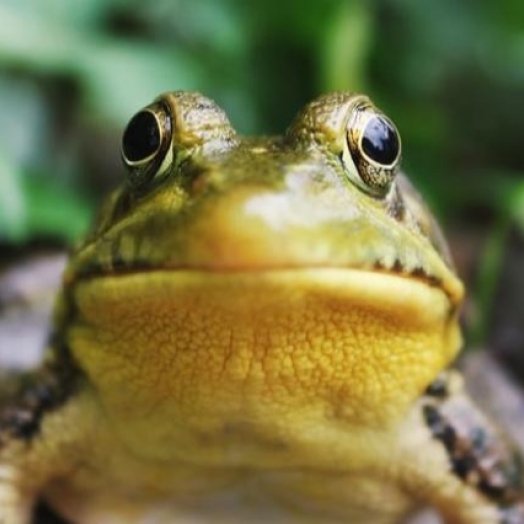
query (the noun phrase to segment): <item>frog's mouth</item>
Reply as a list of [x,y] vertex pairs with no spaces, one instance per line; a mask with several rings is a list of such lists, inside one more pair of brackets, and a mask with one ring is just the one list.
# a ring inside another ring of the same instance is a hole
[[[314,191],[296,195],[292,192],[263,190],[258,187],[241,186],[224,194],[207,196],[198,203],[175,211],[170,199],[145,203],[143,209],[130,215],[95,237],[78,251],[65,277],[72,281],[99,276],[116,276],[151,273],[164,271],[206,273],[211,280],[221,275],[249,274],[258,275],[274,272],[305,274],[309,270],[344,272],[365,282],[373,275],[381,275],[400,280],[409,288],[408,282],[416,282],[444,292],[452,311],[456,310],[463,297],[463,285],[428,239],[414,227],[396,221],[376,202],[351,201],[346,193],[340,202],[340,191],[325,191],[320,198]],[[389,284],[380,292],[387,295]]]
[[70,283],[104,277],[114,279],[138,275],[155,280],[156,275],[175,273],[200,275],[203,281],[208,277],[210,281],[221,278],[232,283],[237,275],[241,279],[247,275],[263,280],[268,274],[289,275],[336,275],[342,286],[359,281],[365,290],[367,285],[377,293],[377,300],[393,292],[399,285],[407,290],[412,286],[429,288],[442,293],[446,298],[450,312],[455,312],[460,306],[464,292],[462,283],[439,257],[431,251],[426,259],[411,253],[408,242],[397,256],[380,253],[382,248],[389,252],[391,246],[384,244],[377,246],[369,242],[361,242],[356,234],[356,250],[334,250],[330,241],[290,240],[291,248],[282,245],[280,238],[270,245],[241,239],[237,242],[229,243],[212,239],[195,246],[191,253],[179,257],[179,246],[165,252],[175,254],[172,258],[150,251],[137,243],[120,236],[112,243],[100,242],[87,246],[73,261],[66,272],[65,281]]

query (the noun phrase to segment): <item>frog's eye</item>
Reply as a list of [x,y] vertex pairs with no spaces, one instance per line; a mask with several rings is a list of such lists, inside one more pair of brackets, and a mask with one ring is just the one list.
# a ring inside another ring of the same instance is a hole
[[122,158],[128,172],[128,178],[130,185],[134,188],[142,187],[154,178],[162,175],[167,172],[172,163],[171,139],[172,131],[171,118],[162,104],[157,103],[147,107],[133,116],[127,125],[123,133],[121,146]]
[[395,177],[399,167],[401,154],[401,143],[399,133],[392,122],[375,108],[369,104],[364,104],[354,108],[347,127],[347,142],[348,150],[343,157],[349,176],[354,182],[365,190],[373,194],[382,195],[388,191]]

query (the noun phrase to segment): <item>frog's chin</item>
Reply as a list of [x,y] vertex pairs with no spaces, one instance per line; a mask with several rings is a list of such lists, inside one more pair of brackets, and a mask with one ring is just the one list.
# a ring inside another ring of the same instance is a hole
[[118,411],[145,411],[161,404],[170,417],[184,421],[194,413],[213,418],[224,408],[223,419],[239,416],[274,417],[293,406],[298,411],[311,405],[323,413],[330,410],[354,422],[371,423],[404,410],[456,355],[460,342],[456,309],[443,291],[424,282],[390,274],[342,269],[311,269],[247,272],[158,271],[87,279],[78,283],[74,297],[77,320],[68,330],[68,342],[73,353],[103,396]]

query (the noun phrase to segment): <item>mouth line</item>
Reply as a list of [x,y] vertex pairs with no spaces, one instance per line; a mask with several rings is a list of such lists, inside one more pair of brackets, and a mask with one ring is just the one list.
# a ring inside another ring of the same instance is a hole
[[73,273],[68,280],[69,284],[80,281],[102,278],[122,277],[145,273],[194,271],[211,275],[226,274],[245,274],[266,273],[288,271],[293,272],[323,270],[344,270],[366,274],[380,274],[407,280],[414,280],[433,288],[438,288],[446,295],[453,306],[457,307],[460,302],[460,297],[445,285],[444,281],[440,278],[427,273],[424,269],[419,267],[409,270],[405,269],[398,260],[391,267],[387,267],[379,262],[375,262],[368,265],[316,265],[301,265],[255,266],[245,266],[241,265],[222,267],[211,264],[185,264],[160,266],[149,263],[134,262],[132,265],[126,264],[113,263],[110,268],[99,265],[86,266]]

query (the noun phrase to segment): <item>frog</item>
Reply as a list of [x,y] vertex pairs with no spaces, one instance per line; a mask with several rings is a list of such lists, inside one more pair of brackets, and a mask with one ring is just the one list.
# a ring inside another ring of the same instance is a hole
[[39,500],[69,522],[83,524],[144,523],[306,523],[397,524],[424,507],[434,508],[448,524],[524,524],[524,503],[519,456],[501,428],[487,417],[468,394],[454,364],[461,347],[460,308],[465,293],[439,225],[401,167],[402,144],[398,128],[367,96],[346,91],[321,95],[304,107],[280,137],[245,137],[236,132],[223,109],[198,91],[176,91],[162,94],[132,117],[122,134],[121,153],[125,175],[122,184],[107,197],[89,233],[72,251],[56,302],[53,328],[42,364],[35,370],[4,378],[0,406],[0,523],[30,524]]

